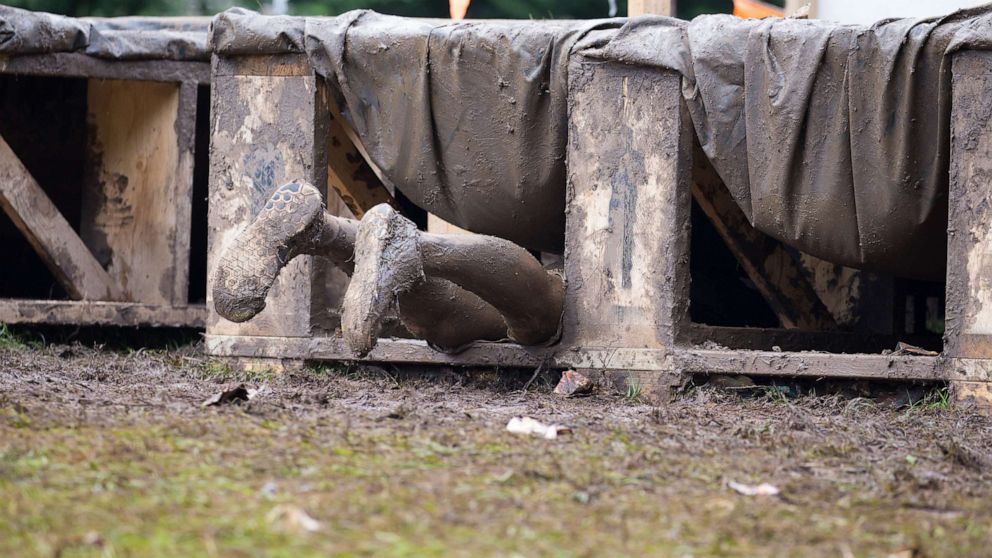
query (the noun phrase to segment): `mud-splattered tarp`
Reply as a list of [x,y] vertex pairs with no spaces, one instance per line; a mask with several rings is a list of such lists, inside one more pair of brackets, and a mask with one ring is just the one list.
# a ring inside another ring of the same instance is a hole
[[496,235],[536,250],[559,251],[563,246],[565,187],[565,152],[567,136],[567,61],[571,51],[596,44],[590,36],[603,29],[619,30],[624,20],[556,22],[498,21],[460,23],[386,16],[367,11],[354,11],[335,18],[261,17],[243,10],[231,10],[215,18],[210,45],[219,54],[306,52],[317,70],[340,93],[342,109],[387,180],[418,205],[451,222],[475,232]]
[[533,249],[560,250],[563,240],[568,59],[572,54],[679,72],[683,78],[683,94],[702,145],[738,203],[758,229],[797,248],[837,263],[922,277],[941,277],[944,266],[949,147],[950,53],[962,47],[990,48],[992,39],[988,7],[933,20],[891,20],[869,28],[801,20],[742,20],[728,16],[703,16],[690,22],[660,17],[573,22],[449,22],[403,19],[360,10],[334,18],[263,17],[237,8],[215,17],[211,45],[218,55],[304,52],[339,93],[344,112],[387,179],[418,204],[463,228],[507,238]]
[[40,12],[34,12],[0,5],[0,55],[22,55],[73,52],[81,52],[94,57],[116,60],[173,60],[208,61],[210,56],[207,46],[207,35],[210,19],[201,17],[169,18],[126,17],[116,18],[73,18]]

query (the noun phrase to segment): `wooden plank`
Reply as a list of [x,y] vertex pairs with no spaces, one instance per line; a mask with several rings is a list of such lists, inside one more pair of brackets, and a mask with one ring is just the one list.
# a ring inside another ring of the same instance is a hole
[[569,69],[569,100],[570,116],[567,153],[568,168],[565,270],[567,281],[562,346],[573,348],[605,347],[669,349],[688,327],[689,183],[692,135],[680,92],[680,78],[675,74],[622,65],[606,64],[574,58]]
[[120,289],[92,255],[85,245],[24,166],[4,139],[0,136],[0,205],[72,298],[92,300],[118,300],[122,297]]
[[988,53],[962,52],[953,58],[948,257],[945,341],[947,354],[956,357],[992,358],[992,202],[992,96],[987,95],[992,88],[992,57]]
[[203,328],[206,322],[207,310],[204,305],[194,305],[177,308],[173,307],[135,303],[119,302],[30,300],[0,299],[0,323],[11,324],[40,324],[94,326],[121,326],[180,327]]
[[340,113],[329,89],[322,80],[318,80],[319,104],[317,111],[325,113],[328,118],[326,135],[327,181],[329,189],[333,189],[356,218],[361,218],[367,210],[381,203],[386,203],[394,207],[398,207],[395,200],[367,159],[367,153],[358,147],[361,143],[360,139]]
[[309,338],[266,336],[229,336],[208,333],[205,338],[205,352],[215,356],[380,362],[396,362],[466,366],[535,367],[542,364],[562,368],[665,371],[672,367],[672,357],[666,350],[648,349],[623,349],[601,348],[571,350],[558,347],[527,347],[512,343],[478,342],[455,355],[434,350],[423,340],[386,338],[380,339],[375,348],[366,357],[357,357],[346,345],[340,336],[315,337]]
[[221,255],[263,206],[267,190],[296,178],[313,179],[314,128],[314,76],[267,77],[263,76],[217,76],[212,84],[211,151],[209,190],[208,286],[207,305],[211,311],[207,332],[233,334],[276,334],[288,336],[307,336],[310,332],[310,304],[311,256],[298,257],[283,270],[268,297],[266,309],[248,323],[236,324],[223,320],[213,311],[212,290],[214,271]]
[[306,337],[317,331],[333,331],[339,322],[340,298],[347,286],[347,277],[338,269],[320,259],[304,256],[297,258],[284,268],[268,296],[266,309],[248,323],[236,324],[223,320],[213,311],[211,285],[220,256],[263,206],[268,191],[275,186],[300,178],[310,181],[325,194],[329,211],[339,213],[346,211],[338,197],[327,192],[327,111],[319,110],[317,78],[311,71],[305,75],[258,76],[237,74],[216,76],[212,86],[210,179],[209,183],[208,304],[212,313],[207,325],[210,333],[236,335],[274,335]]
[[992,390],[987,382],[992,378],[992,277],[992,154],[992,98],[987,94],[992,87],[992,57],[989,53],[965,51],[954,55],[952,71],[951,150],[949,196],[948,253],[945,323],[945,355],[949,356],[948,367],[960,374],[960,381],[952,382],[952,392],[955,403],[970,402],[985,412],[992,414]]
[[175,126],[177,145],[179,154],[173,178],[174,191],[175,231],[172,251],[175,270],[171,300],[173,306],[183,306],[189,302],[189,297],[193,209],[196,137],[197,131],[198,85],[191,82],[181,83]]
[[823,331],[804,331],[793,329],[778,329],[712,326],[694,323],[689,326],[687,344],[694,346],[702,346],[708,343],[731,349],[773,350],[773,346],[785,351],[815,350],[842,353],[879,353],[886,349],[894,349],[899,339],[891,335],[874,335],[855,332]]
[[770,376],[861,378],[885,380],[923,380],[930,381],[989,378],[992,366],[968,372],[946,368],[939,357],[730,350],[679,349],[672,351],[653,349],[622,349],[599,348],[585,349],[526,348],[515,344],[481,342],[456,355],[436,352],[421,340],[382,339],[368,356],[356,359],[339,337],[291,338],[279,337],[207,335],[205,339],[206,352],[214,356],[379,362],[393,362],[466,366],[535,367],[543,364],[548,367],[634,372],[634,378],[646,378],[645,373],[654,373],[652,382],[662,385],[664,377],[657,374],[701,373],[738,374]]
[[420,340],[392,339],[380,339],[370,354],[363,358],[357,358],[340,336],[306,338],[252,335],[248,336],[217,335],[209,332],[205,337],[205,351],[209,355],[264,358],[285,358],[289,359],[419,363],[473,366],[535,367],[541,364],[549,352],[547,348],[532,349],[509,343],[478,343],[458,354],[449,354],[436,351]]
[[676,16],[676,0],[628,0],[628,16],[632,17],[640,15],[651,14],[667,16]]
[[193,154],[195,118],[195,84],[93,79],[88,84],[89,171],[84,185],[80,236],[122,290],[125,300],[155,304],[185,304],[188,285],[190,208],[192,198]]
[[790,352],[700,350],[683,350],[676,355],[677,368],[689,373],[741,374],[746,375],[812,377],[859,378],[886,380],[925,380],[932,381],[948,379],[947,372],[938,357],[874,355],[860,354],[855,355],[841,354]]
[[729,192],[701,149],[696,145],[693,160],[693,178],[692,193],[695,201],[708,218],[726,245],[780,321],[783,328],[815,331],[836,328],[834,319],[804,275],[798,262],[780,243],[754,228]]
[[0,57],[0,73],[24,75],[138,80],[143,81],[190,82],[201,84],[210,84],[210,64],[205,61],[182,61],[160,60],[131,61],[125,60],[106,60],[85,55],[81,53],[51,53],[47,54],[25,55],[13,57]]

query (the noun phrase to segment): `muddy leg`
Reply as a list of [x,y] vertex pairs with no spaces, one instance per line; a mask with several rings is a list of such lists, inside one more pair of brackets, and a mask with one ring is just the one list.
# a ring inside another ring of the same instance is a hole
[[427,277],[445,279],[474,294],[498,311],[508,328],[508,336],[517,342],[530,345],[551,341],[557,336],[563,304],[564,286],[561,278],[544,270],[538,261],[524,249],[506,240],[482,235],[437,235],[422,233],[409,221],[384,204],[367,212],[360,225],[356,241],[356,269],[343,304],[342,327],[349,346],[358,353],[365,354],[373,347],[380,332],[383,318],[401,296],[424,282]]
[[[319,191],[308,183],[292,182],[276,189],[252,224],[235,241],[222,258],[214,280],[213,300],[218,313],[232,321],[246,321],[264,309],[266,296],[281,269],[293,258],[302,254],[324,257],[351,275],[354,268],[353,256],[358,226],[358,221],[338,217],[325,212]],[[445,280],[435,279],[417,284],[402,295],[399,307],[401,322],[416,336],[444,349],[455,349],[477,339],[500,339],[506,337],[506,326],[498,312],[474,295]]]
[[507,338],[507,325],[497,310],[477,296],[444,279],[429,277],[397,297],[397,308],[402,324],[414,337],[426,340],[436,348],[447,351],[457,350],[474,341],[485,340],[497,341]]
[[558,336],[564,301],[564,281],[560,275],[546,271],[538,260],[523,248],[507,240],[486,235],[460,234],[445,235],[425,233],[420,236],[420,247],[423,258],[425,272],[428,276],[446,279],[477,295],[498,310],[507,324],[509,338],[524,345],[542,344],[553,340]]

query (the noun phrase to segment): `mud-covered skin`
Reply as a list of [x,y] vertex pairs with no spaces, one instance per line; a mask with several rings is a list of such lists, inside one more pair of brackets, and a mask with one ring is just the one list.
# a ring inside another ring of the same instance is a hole
[[474,293],[468,291],[448,280],[427,275],[427,279],[397,297],[397,308],[402,325],[415,337],[426,340],[434,349],[444,352],[457,353],[478,341],[500,341],[508,338],[508,329],[503,317],[497,309]]
[[230,320],[243,323],[265,309],[265,298],[282,268],[294,257],[304,253],[329,259],[352,277],[342,308],[342,328],[345,341],[360,356],[372,350],[388,319],[398,314],[403,325],[413,334],[441,350],[457,350],[474,341],[510,339],[528,345],[547,343],[557,338],[562,306],[563,282],[559,276],[547,273],[528,252],[510,241],[482,235],[438,235],[421,233],[413,223],[384,203],[371,209],[360,223],[325,213],[320,192],[309,183],[293,182],[275,189],[254,221],[223,256],[214,280],[213,299],[217,313]]
[[300,254],[312,252],[319,243],[324,227],[323,213],[324,207],[320,192],[310,184],[295,181],[277,187],[269,197],[264,207],[245,232],[240,235],[222,257],[214,279],[213,299],[216,312],[230,321],[243,322],[252,318],[265,308],[265,298],[281,269],[293,258]]
[[[218,314],[235,321],[246,321],[264,309],[266,296],[279,272],[295,255],[306,254],[321,257],[331,262],[350,276],[354,271],[353,256],[359,222],[328,214],[317,201],[318,190],[307,183],[290,183],[273,191],[256,220],[235,242],[233,247],[223,257],[214,282],[214,300]],[[498,340],[506,337],[506,326],[498,311],[477,296],[444,279],[429,279],[402,293],[397,310],[402,326],[413,336],[427,341],[441,351],[457,350],[476,340]],[[381,323],[387,324],[392,315],[385,315]]]
[[344,300],[342,310],[342,330],[346,342],[353,351],[364,356],[373,348],[382,328],[384,318],[396,309],[397,297],[425,280],[421,256],[418,244],[418,231],[412,222],[398,214],[387,204],[379,204],[366,213],[359,226],[355,246],[355,270]]
[[[464,341],[475,339],[507,338],[525,345],[545,344],[557,338],[563,304],[564,284],[560,276],[545,271],[537,260],[524,249],[504,239],[482,235],[440,235],[419,232],[415,225],[383,203],[369,211],[360,223],[355,248],[356,268],[343,305],[342,327],[346,342],[359,355],[367,354],[374,346],[384,319],[399,301],[408,314],[425,311],[424,304],[409,304],[410,294],[422,290],[432,300],[444,300],[459,291],[458,302],[449,304],[446,313],[432,312],[440,319],[449,318],[460,323]],[[440,333],[445,327],[418,328],[405,314],[401,319],[414,331],[430,331],[452,344],[451,330],[444,337]],[[432,293],[424,284],[428,276],[434,281],[445,280],[458,288]]]

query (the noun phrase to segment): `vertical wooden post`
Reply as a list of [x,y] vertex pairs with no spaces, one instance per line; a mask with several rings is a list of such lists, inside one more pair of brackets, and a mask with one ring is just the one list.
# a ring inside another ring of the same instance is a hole
[[[273,187],[294,179],[306,179],[327,194],[327,160],[326,156],[327,114],[320,106],[317,77],[302,56],[215,58],[212,87],[210,184],[209,189],[208,291],[207,303],[210,311],[207,334],[309,337],[315,329],[333,328],[339,302],[329,299],[328,282],[342,280],[341,276],[328,277],[322,264],[309,256],[298,257],[284,269],[269,294],[265,310],[248,323],[236,324],[223,320],[214,311],[211,290],[214,271],[224,250],[251,221],[264,204],[266,192]],[[328,206],[339,210],[335,197]]]
[[[659,359],[651,368],[666,369],[666,359],[677,340],[683,336],[688,327],[690,192],[692,134],[680,91],[680,79],[677,74],[575,58],[569,65],[569,107],[568,176],[565,266],[567,289],[562,344],[566,347],[586,349],[655,349]],[[650,391],[655,384],[665,384],[664,373],[655,372],[638,380],[641,389]]]
[[676,13],[676,0],[628,0],[628,16],[632,17],[637,15],[652,14],[675,17]]
[[969,379],[951,383],[956,399],[975,399],[988,410],[992,410],[992,392],[987,381],[992,371],[992,96],[987,95],[992,88],[992,55],[984,52],[961,52],[953,58],[948,249],[948,261],[945,340],[945,352],[948,364],[956,376]]

